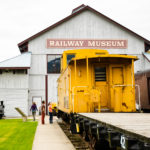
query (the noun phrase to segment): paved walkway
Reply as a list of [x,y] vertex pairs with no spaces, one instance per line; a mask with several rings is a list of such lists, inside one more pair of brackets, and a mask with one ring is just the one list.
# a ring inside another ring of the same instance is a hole
[[57,123],[57,119],[58,118],[54,117],[54,122],[53,124],[49,124],[49,120],[48,116],[46,116],[45,121],[45,125],[42,125],[41,122],[41,117],[39,117],[39,121],[36,132],[33,145],[32,150],[75,150],[75,149],[71,143],[62,130]]

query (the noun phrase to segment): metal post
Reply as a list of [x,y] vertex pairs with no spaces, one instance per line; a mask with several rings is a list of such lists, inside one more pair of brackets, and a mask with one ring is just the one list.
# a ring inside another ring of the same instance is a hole
[[74,62],[75,74],[75,83],[76,81],[76,60],[75,58]]
[[88,62],[88,58],[87,56],[86,61],[87,73],[87,85],[89,82],[89,73]]

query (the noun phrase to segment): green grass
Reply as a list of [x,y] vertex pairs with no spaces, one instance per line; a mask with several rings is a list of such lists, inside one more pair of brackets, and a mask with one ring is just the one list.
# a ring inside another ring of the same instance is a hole
[[0,150],[32,150],[32,146],[35,133],[36,129],[38,123],[36,122],[26,121],[28,122],[23,122],[22,119],[8,119],[6,120],[0,120]]

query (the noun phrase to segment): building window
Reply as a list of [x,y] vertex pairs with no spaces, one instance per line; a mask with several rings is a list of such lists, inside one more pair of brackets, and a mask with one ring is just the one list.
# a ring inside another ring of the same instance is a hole
[[146,43],[145,44],[145,51],[146,53],[149,49],[150,51],[150,44]]
[[50,73],[60,73],[60,63],[61,55],[48,55],[47,69],[47,72]]
[[97,82],[102,81],[106,81],[106,67],[95,67],[95,81]]
[[71,60],[71,59],[75,57],[75,54],[68,54],[67,57],[67,65]]

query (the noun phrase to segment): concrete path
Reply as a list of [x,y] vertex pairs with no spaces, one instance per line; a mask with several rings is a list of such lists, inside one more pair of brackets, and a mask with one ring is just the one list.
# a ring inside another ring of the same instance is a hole
[[57,119],[58,118],[54,117],[54,122],[53,124],[49,124],[49,119],[47,115],[45,118],[45,125],[42,125],[41,122],[41,117],[39,117],[38,122],[38,124],[34,140],[32,150],[75,150],[74,146],[71,143],[62,130],[57,123]]

